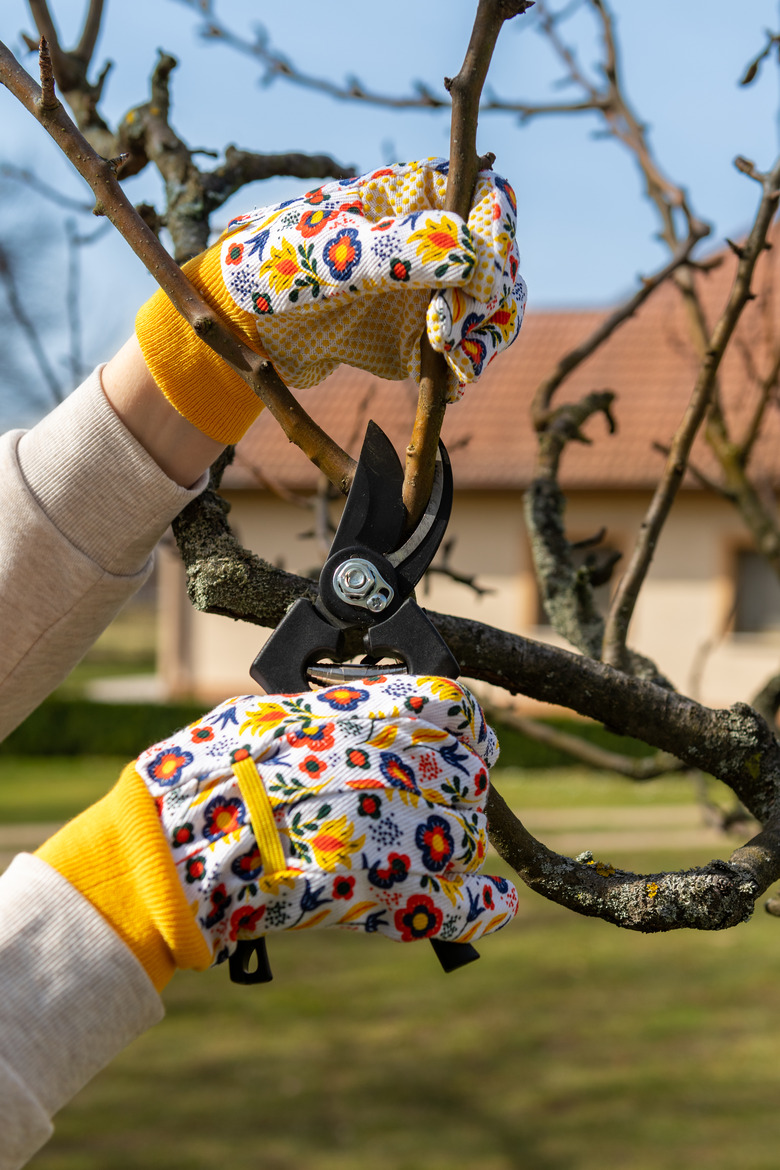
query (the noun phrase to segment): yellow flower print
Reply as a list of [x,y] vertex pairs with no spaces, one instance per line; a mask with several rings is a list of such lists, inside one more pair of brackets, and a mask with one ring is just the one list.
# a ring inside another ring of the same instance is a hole
[[432,693],[444,701],[460,701],[464,698],[462,689],[456,684],[438,676],[421,676],[420,681],[422,685],[428,684]]
[[457,906],[458,902],[464,902],[463,890],[462,890],[464,879],[462,875],[455,875],[448,878],[438,877],[438,881],[441,891],[449,900],[453,907]]
[[351,869],[351,855],[359,851],[365,843],[365,834],[358,839],[353,839],[354,825],[343,815],[337,819],[325,822],[307,842],[311,847],[314,853],[316,864],[325,871],[331,873],[340,865]]
[[289,712],[277,703],[261,703],[258,707],[245,712],[246,717],[239,730],[239,735],[248,730],[252,735],[258,735],[275,728],[289,716]]
[[302,871],[291,867],[259,878],[257,883],[259,888],[265,893],[274,896],[278,896],[282,885],[294,891],[296,883]]
[[421,257],[424,264],[446,261],[451,253],[459,247],[459,232],[457,223],[445,215],[438,221],[430,219],[426,220],[424,228],[417,230],[410,235],[408,242],[412,244],[417,244],[417,255]]
[[390,747],[393,743],[397,735],[398,729],[396,725],[390,724],[383,727],[367,742],[372,746],[382,749]]
[[296,277],[301,270],[298,262],[293,244],[287,239],[283,239],[280,249],[271,245],[270,256],[261,266],[258,272],[258,279],[267,279],[272,289],[275,293],[285,292],[293,286]]

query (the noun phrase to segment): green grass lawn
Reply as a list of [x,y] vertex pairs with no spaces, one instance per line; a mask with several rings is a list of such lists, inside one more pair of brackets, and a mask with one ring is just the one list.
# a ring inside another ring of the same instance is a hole
[[[383,940],[330,932],[272,937],[269,949],[276,980],[268,987],[231,986],[226,970],[177,975],[165,993],[168,1018],[129,1048],[61,1113],[54,1140],[30,1163],[37,1170],[213,1170],[461,1170],[775,1170],[780,1156],[780,996],[780,923],[758,911],[753,922],[723,934],[674,934],[646,938],[573,915],[522,889],[519,919],[499,935],[480,943],[481,962],[445,977],[426,944],[402,947]],[[0,820],[57,820],[102,794],[121,768],[120,760],[18,761],[0,759]],[[497,774],[495,779],[515,807],[692,800],[691,786],[675,777],[640,786],[590,773],[547,771],[529,775]],[[627,855],[616,849],[611,861],[645,872],[702,863],[709,854]]]
[[[0,824],[60,820],[72,816],[103,795],[118,777],[127,760],[123,757],[0,757]],[[635,804],[638,809],[653,804],[690,804],[696,799],[691,781],[679,775],[662,777],[650,783],[638,783],[617,777],[610,773],[573,768],[530,769],[526,771],[497,768],[494,774],[495,782],[505,800],[520,813],[524,809],[627,805]],[[710,781],[710,795],[728,803],[727,789],[715,781]]]
[[[776,1170],[780,1140],[780,1011],[777,990],[780,924],[759,913],[753,923],[722,935],[680,934],[647,938],[581,919],[523,891],[518,920],[498,936],[480,943],[481,962],[445,977],[425,944],[401,947],[380,939],[328,933],[271,938],[269,949],[276,980],[269,987],[245,988],[230,985],[226,970],[176,976],[166,993],[167,1019],[128,1049],[60,1114],[54,1141],[30,1163],[37,1170],[204,1170],[219,1166],[237,1170],[429,1170],[692,1170]],[[693,860],[655,855],[632,860],[645,870]]]

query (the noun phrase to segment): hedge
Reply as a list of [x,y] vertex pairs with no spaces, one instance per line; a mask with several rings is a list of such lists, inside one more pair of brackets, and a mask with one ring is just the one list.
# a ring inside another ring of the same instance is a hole
[[[148,746],[166,737],[203,714],[203,706],[195,704],[97,703],[82,699],[64,700],[50,699],[45,702],[0,745],[0,753],[7,755],[118,755],[132,759]],[[513,728],[502,726],[499,721],[495,724],[501,743],[501,766],[543,768],[568,766],[574,761],[567,753],[529,739]],[[556,727],[622,754],[638,756],[647,754],[652,750],[641,742],[616,735],[597,724],[565,719],[548,721]]]

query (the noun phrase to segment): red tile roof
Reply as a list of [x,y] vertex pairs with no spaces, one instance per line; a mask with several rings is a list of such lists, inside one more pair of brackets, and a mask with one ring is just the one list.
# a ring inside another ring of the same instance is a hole
[[[570,444],[562,463],[562,484],[569,489],[644,489],[654,485],[664,462],[652,443],[668,444],[682,417],[695,380],[697,365],[680,293],[668,282],[563,384],[555,401],[573,401],[593,390],[614,389],[618,433],[609,437],[603,415],[590,420],[585,429],[593,445]],[[507,353],[500,355],[462,401],[448,408],[443,434],[452,457],[457,489],[523,489],[532,475],[536,443],[528,412],[535,389],[561,356],[585,339],[609,313],[603,310],[529,312],[517,341]],[[401,454],[409,438],[416,396],[412,383],[390,383],[344,365],[317,388],[299,394],[305,408],[339,443],[356,455],[367,419],[372,417],[384,428]],[[778,279],[780,275],[780,237],[778,246],[761,257],[753,283],[760,295],[748,305],[721,371],[722,399],[738,436],[746,426],[756,400],[756,374],[768,369],[770,345],[778,343]],[[255,487],[262,481],[286,490],[310,489],[318,475],[299,450],[287,442],[273,418],[265,412],[240,444],[237,461],[224,486]],[[780,485],[780,409],[775,395],[751,466],[764,481]],[[697,275],[710,325],[727,299],[737,261],[728,249],[715,270]],[[715,461],[700,438],[694,449],[694,463],[710,476],[717,476]],[[697,487],[690,475],[686,485]]]

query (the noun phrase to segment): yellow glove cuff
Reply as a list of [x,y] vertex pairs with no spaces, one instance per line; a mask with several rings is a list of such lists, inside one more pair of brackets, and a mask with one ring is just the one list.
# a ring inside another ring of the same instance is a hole
[[[136,333],[147,365],[157,384],[176,410],[201,431],[216,441],[225,444],[237,442],[259,414],[263,404],[241,378],[207,345],[195,333],[162,290],[158,290],[139,310],[136,320]],[[219,244],[183,265],[183,271],[205,299],[238,338],[263,355],[254,317],[238,307],[226,288],[222,277]]]
[[177,967],[203,970],[211,964],[213,956],[197,924],[180,883],[173,860],[146,785],[130,763],[108,795],[67,824],[38,850],[36,854],[66,878],[104,917],[141,962],[159,992],[167,984]]

